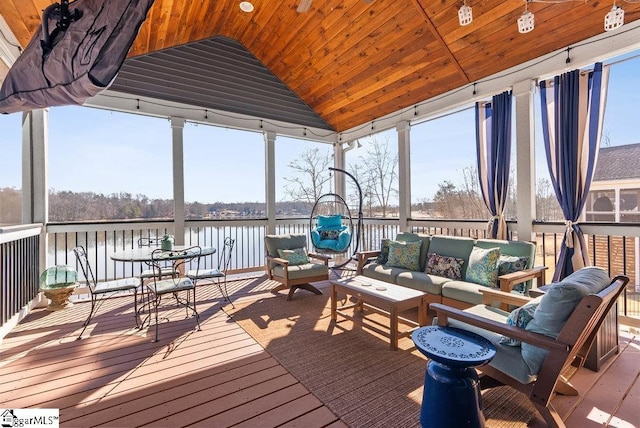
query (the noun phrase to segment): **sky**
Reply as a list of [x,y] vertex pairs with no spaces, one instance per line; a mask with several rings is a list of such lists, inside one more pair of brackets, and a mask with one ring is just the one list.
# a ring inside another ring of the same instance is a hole
[[[59,191],[68,190],[109,194],[122,192],[154,198],[172,199],[172,152],[170,120],[75,106],[51,107],[49,117],[49,188]],[[261,133],[251,132],[187,123],[184,130],[185,198],[187,202],[264,202],[264,140]],[[476,165],[474,109],[470,106],[463,111],[411,127],[411,154],[412,198],[414,202],[431,199],[444,179],[459,185],[463,169]],[[611,145],[640,143],[640,128],[637,123],[640,103],[640,57],[611,66],[607,104],[603,133]],[[0,116],[0,187],[21,187],[21,113]],[[284,177],[291,173],[287,166],[306,148],[319,147],[331,154],[331,146],[279,136],[276,140],[276,174],[278,193],[275,200],[285,200]],[[536,168],[538,176],[548,176],[539,128],[536,132]],[[347,152],[347,165],[364,155],[371,142],[370,137],[361,140],[363,147]],[[378,134],[374,138],[390,141],[392,149],[396,150],[396,130],[392,129]],[[537,106],[540,94],[535,93]]]

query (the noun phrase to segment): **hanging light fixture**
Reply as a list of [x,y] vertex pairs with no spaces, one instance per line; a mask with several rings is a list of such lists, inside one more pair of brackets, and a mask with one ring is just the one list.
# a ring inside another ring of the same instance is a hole
[[534,21],[534,16],[532,12],[528,11],[528,3],[530,0],[525,1],[525,10],[523,14],[519,17],[517,21],[518,27],[518,31],[521,33],[527,33],[533,30],[535,26]]
[[621,7],[617,7],[614,0],[612,9],[605,15],[604,22],[604,31],[611,31],[616,29],[620,27],[624,24],[624,11]]
[[465,26],[471,23],[473,19],[471,7],[466,4],[466,0],[465,0],[463,5],[458,11],[459,22],[460,26]]

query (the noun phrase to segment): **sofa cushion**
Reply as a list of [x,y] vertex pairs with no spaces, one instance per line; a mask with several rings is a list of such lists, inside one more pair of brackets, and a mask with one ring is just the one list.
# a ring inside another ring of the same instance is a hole
[[363,267],[362,275],[367,277],[395,284],[398,275],[404,272],[408,272],[406,269],[398,268],[380,264],[376,263],[369,263]]
[[428,253],[434,253],[445,256],[450,256],[463,259],[465,263],[462,265],[461,278],[465,278],[466,274],[467,264],[471,251],[474,246],[475,240],[471,238],[464,237],[444,236],[432,236]]
[[309,263],[309,259],[307,253],[307,249],[303,247],[304,248],[297,248],[289,250],[287,249],[277,249],[279,257],[284,259],[288,261],[290,265],[300,265],[304,264]]
[[497,287],[498,269],[498,261],[500,257],[500,248],[498,247],[486,249],[474,246],[470,255],[465,279],[467,282],[471,282],[490,287]]
[[442,295],[442,286],[446,283],[451,281],[451,279],[445,277],[426,274],[426,273],[411,271],[406,271],[398,274],[396,278],[396,284],[435,295]]
[[462,267],[464,263],[464,259],[442,255],[435,253],[430,253],[428,257],[427,264],[425,271],[428,274],[441,276],[455,280],[459,280],[462,279]]
[[389,245],[389,256],[386,265],[392,267],[396,267],[414,271],[418,271],[420,266],[420,249],[423,242],[419,240],[417,241],[409,242],[391,241]]
[[[493,343],[496,348],[496,353],[494,357],[488,364],[498,370],[507,374],[522,383],[527,384],[535,380],[537,376],[529,374],[529,368],[522,357],[520,348],[507,346],[500,343],[502,335],[449,318],[448,325],[454,327],[461,328],[481,335]],[[482,305],[477,305],[464,311],[484,318],[488,318],[498,322],[505,323],[509,313],[493,307]],[[438,320],[434,320],[435,325]]]
[[[559,282],[552,284],[541,298],[540,303],[534,314],[533,320],[526,325],[526,330],[556,338],[580,301],[586,295],[598,293],[610,285],[610,278],[604,269],[597,267],[586,267],[571,274]],[[532,374],[537,374],[548,352],[542,349],[526,343],[522,343],[522,354],[530,369]]]
[[496,290],[493,288],[480,285],[475,283],[460,280],[458,281],[449,281],[442,285],[442,296],[447,298],[452,299],[472,305],[482,304],[482,292],[485,290]]

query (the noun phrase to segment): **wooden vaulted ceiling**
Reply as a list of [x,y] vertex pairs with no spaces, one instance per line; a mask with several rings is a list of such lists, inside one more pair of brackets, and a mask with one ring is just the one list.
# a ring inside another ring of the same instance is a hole
[[[238,41],[335,131],[344,131],[530,60],[602,33],[604,16],[611,9],[613,1],[594,1],[529,2],[528,7],[535,15],[535,30],[526,34],[518,33],[516,21],[524,10],[525,0],[466,0],[473,9],[473,23],[463,27],[459,26],[457,12],[462,0],[313,0],[308,13],[297,13],[298,0],[253,0],[255,10],[251,13],[241,12],[238,0],[156,0],[129,53],[130,58],[217,36],[224,36]],[[0,13],[24,48],[40,23],[41,11],[56,0],[1,0]],[[640,2],[617,2],[625,9],[625,23],[640,19]]]

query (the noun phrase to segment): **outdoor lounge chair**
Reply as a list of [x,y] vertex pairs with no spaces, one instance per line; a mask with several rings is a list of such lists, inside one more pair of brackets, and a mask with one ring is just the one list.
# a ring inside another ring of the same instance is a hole
[[[544,294],[535,299],[499,291],[484,292],[484,303],[465,310],[460,310],[440,304],[431,304],[430,308],[437,312],[437,325],[458,327],[478,333],[490,340],[498,351],[490,363],[478,368],[481,373],[481,388],[487,388],[502,384],[509,385],[527,396],[550,427],[565,427],[564,423],[550,402],[555,392],[565,395],[579,395],[577,391],[563,375],[569,366],[582,367],[592,344],[601,325],[628,281],[626,276],[617,276],[611,281],[604,270],[594,267],[587,267],[576,272],[557,283],[551,284]],[[492,306],[497,301],[523,307],[509,313]],[[522,323],[528,317],[530,322]],[[524,328],[515,326],[527,324]],[[511,314],[511,322],[507,321]]]
[[308,253],[306,236],[302,234],[287,234],[285,235],[265,235],[267,273],[270,279],[280,282],[280,285],[270,291],[275,294],[282,289],[290,289],[286,300],[291,300],[295,291],[300,288],[310,291],[316,294],[323,294],[309,282],[328,280],[328,263],[332,257]]

